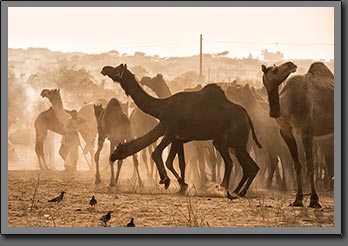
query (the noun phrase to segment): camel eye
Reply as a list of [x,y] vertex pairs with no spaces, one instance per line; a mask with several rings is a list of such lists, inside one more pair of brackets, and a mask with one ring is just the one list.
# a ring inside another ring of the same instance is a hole
[[273,69],[272,68],[272,73],[276,74],[278,72],[278,68],[277,67]]

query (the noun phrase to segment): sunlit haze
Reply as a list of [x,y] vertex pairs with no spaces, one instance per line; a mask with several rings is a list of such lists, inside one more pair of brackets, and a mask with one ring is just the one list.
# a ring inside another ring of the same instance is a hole
[[216,53],[229,50],[229,57],[245,57],[251,54],[255,57],[261,57],[261,51],[266,48],[270,51],[280,51],[288,58],[333,59],[334,51],[334,7],[328,7],[228,7],[180,7],[176,8],[162,7],[70,7],[38,7],[10,7],[9,12],[8,44],[10,48],[20,48],[37,47],[48,48],[53,51],[98,53],[114,50],[131,55],[138,50],[148,55],[158,55],[162,57],[198,55],[199,51],[199,35],[203,34],[203,53]]
[[270,7],[266,8],[236,7],[215,8],[209,7],[187,7],[173,8],[155,7],[151,8],[131,7],[121,7],[97,8],[93,7],[63,8],[40,8],[10,7],[9,12],[9,19],[8,42],[9,48],[20,48],[37,47],[48,48],[55,51],[97,53],[114,50],[131,55],[138,50],[148,55],[158,55],[162,57],[177,56],[189,56],[199,54],[199,35],[203,34],[203,53],[216,53],[229,50],[229,57],[245,57],[251,54],[255,57],[261,56],[261,50],[266,48],[270,51],[280,51],[288,58],[333,59],[334,49],[334,8],[304,7]]

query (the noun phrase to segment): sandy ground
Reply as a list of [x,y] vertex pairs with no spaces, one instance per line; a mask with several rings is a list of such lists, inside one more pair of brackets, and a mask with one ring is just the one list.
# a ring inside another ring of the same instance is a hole
[[[289,207],[290,202],[294,200],[294,193],[284,193],[277,191],[250,191],[245,198],[241,198],[231,201],[227,199],[224,191],[211,184],[203,193],[198,191],[193,187],[189,187],[189,194],[185,196],[176,194],[178,187],[173,180],[170,188],[166,191],[159,185],[146,186],[141,189],[135,181],[121,180],[120,184],[116,187],[109,188],[109,177],[104,176],[101,185],[95,185],[93,174],[86,172],[80,172],[74,177],[69,177],[58,171],[45,171],[39,174],[39,171],[9,171],[8,186],[9,190],[8,199],[8,227],[99,227],[103,226],[99,218],[109,210],[113,211],[111,220],[107,224],[111,227],[118,227],[123,226],[134,216],[136,227],[175,227],[179,226],[242,227],[334,227],[334,198],[332,192],[319,192],[320,202],[323,207],[319,209],[314,209],[306,207]],[[47,203],[48,200],[60,194],[61,191],[65,191],[66,195],[61,203],[57,204]],[[89,201],[92,195],[96,196],[98,203],[95,209],[90,208]],[[310,197],[305,195],[304,204],[308,206]]]

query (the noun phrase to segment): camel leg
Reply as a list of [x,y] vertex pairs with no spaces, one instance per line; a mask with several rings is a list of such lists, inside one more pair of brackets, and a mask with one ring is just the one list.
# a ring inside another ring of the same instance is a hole
[[123,162],[123,160],[118,160],[117,163],[117,168],[116,177],[114,180],[112,176],[112,181],[114,181],[114,185],[111,186],[113,186],[117,185],[121,169]]
[[178,146],[177,153],[178,151],[179,167],[181,172],[181,176],[180,191],[181,193],[185,193],[188,187],[188,185],[185,181],[185,174],[186,164],[185,160],[183,144],[181,144]]
[[213,142],[213,144],[220,154],[224,161],[225,165],[225,171],[223,180],[221,184],[221,186],[228,190],[230,178],[230,176],[233,164],[231,157],[229,153],[229,150],[226,144],[222,144],[221,142],[217,142],[215,139]]
[[[39,166],[40,170],[47,170],[48,168],[48,167],[45,160],[44,153],[44,141],[47,135],[47,130],[41,130],[39,126],[35,126],[36,128],[36,140],[35,151],[39,162]],[[42,126],[41,127],[42,129]]]
[[140,175],[138,167],[139,166],[139,162],[137,158],[137,155],[136,154],[132,156],[135,170],[136,170],[137,175],[138,179],[139,186],[142,187],[143,185]]
[[291,204],[289,205],[294,206],[303,206],[303,194],[302,189],[301,168],[301,164],[299,160],[297,146],[296,141],[292,133],[292,128],[288,126],[289,127],[284,127],[280,129],[280,133],[282,137],[287,145],[292,157],[297,178],[297,182],[298,188],[295,201]]
[[[239,194],[240,196],[244,197],[251,184],[254,179],[260,168],[259,167],[251,157],[247,151],[246,148],[239,148],[237,149],[236,150],[236,156],[242,167],[243,171],[243,176],[235,192]],[[245,185],[243,189],[239,192],[239,191],[244,184],[245,182]]]
[[306,156],[307,170],[310,181],[311,186],[311,190],[310,203],[309,207],[316,208],[321,208],[321,206],[319,203],[319,198],[316,191],[315,187],[314,176],[313,153],[313,130],[311,127],[310,129],[306,129],[301,132],[301,135],[303,144],[305,151]]
[[147,160],[147,148],[146,148],[142,150],[141,153],[141,157],[146,169],[147,177],[147,179],[151,182],[152,182],[152,178],[150,169],[151,167],[149,169],[149,165],[151,165],[151,163],[148,163]]
[[164,184],[165,185],[165,189],[169,189],[168,188],[170,184],[170,180],[168,176],[167,175],[164,165],[162,157],[162,153],[165,148],[171,143],[173,139],[172,138],[165,135],[162,139],[159,145],[157,146],[152,154],[152,157],[156,165],[159,172],[160,178],[160,184]]
[[[154,182],[155,183],[159,181],[158,179],[157,170],[155,168],[155,164],[152,158],[149,158],[150,162],[151,174],[151,178]],[[148,146],[149,155],[151,156],[152,152],[153,152],[156,145],[155,144],[151,144],[153,145]]]
[[106,137],[99,133],[98,140],[98,145],[97,152],[96,150],[94,161],[95,159],[96,169],[95,184],[100,184],[101,182],[100,176],[99,163],[100,153],[103,147],[104,142]]
[[43,142],[37,140],[37,142],[36,140],[35,150],[39,163],[40,170],[44,170],[48,169],[44,156],[43,147]]
[[174,141],[171,146],[170,151],[168,155],[167,159],[165,163],[166,167],[171,171],[177,180],[180,185],[181,183],[181,178],[174,168],[173,163],[174,160],[177,153],[178,148],[180,144],[178,141]]
[[[114,162],[111,161],[109,157],[109,162],[111,169],[111,175],[110,182],[110,186],[115,186],[118,180],[118,177],[120,170],[119,160],[118,163],[117,176],[115,180],[114,169]],[[112,154],[115,149],[115,143],[111,142],[110,143],[110,158]],[[122,165],[122,162],[121,163]]]

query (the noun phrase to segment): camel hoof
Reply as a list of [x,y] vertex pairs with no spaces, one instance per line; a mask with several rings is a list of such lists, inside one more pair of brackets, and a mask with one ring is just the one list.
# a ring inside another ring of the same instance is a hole
[[159,184],[164,184],[165,186],[166,191],[169,187],[170,185],[170,180],[167,176],[166,178],[160,180]]
[[97,185],[99,185],[101,182],[100,178],[96,178],[95,183]]
[[309,207],[314,208],[322,208],[322,207],[319,203],[319,198],[317,194],[315,193],[313,194],[311,194],[310,198],[310,202]]
[[244,188],[242,191],[238,193],[238,196],[241,197],[245,197],[245,196],[247,192],[246,188],[245,190]]
[[186,183],[184,183],[180,185],[180,189],[178,193],[181,194],[185,194],[185,192],[186,192],[188,188],[188,184]]
[[232,200],[237,199],[238,199],[238,193],[237,195],[234,191],[231,195],[231,193],[229,193],[228,189],[226,192],[227,192],[227,198],[232,201]]
[[117,184],[113,181],[111,181],[109,186],[112,187],[113,187]]
[[295,201],[288,206],[298,207],[302,207],[304,206],[303,203],[303,195],[296,195]]

